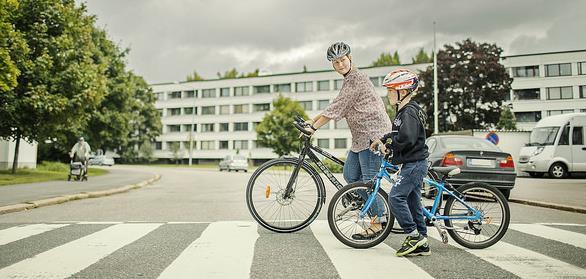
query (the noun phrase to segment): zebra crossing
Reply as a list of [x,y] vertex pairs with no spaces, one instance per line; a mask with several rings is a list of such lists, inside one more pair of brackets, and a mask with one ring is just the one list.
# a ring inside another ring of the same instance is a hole
[[394,255],[404,236],[391,234],[385,242],[371,249],[359,250],[346,247],[332,235],[325,220],[317,220],[309,228],[295,234],[277,234],[265,230],[252,221],[178,222],[155,223],[143,222],[69,222],[34,224],[0,224],[0,278],[354,278],[368,276],[426,278],[586,278],[586,226],[578,224],[511,224],[506,236],[498,243],[486,249],[474,250],[465,248],[452,241],[447,245],[441,244],[436,230],[429,230],[432,255],[425,257],[401,258]]

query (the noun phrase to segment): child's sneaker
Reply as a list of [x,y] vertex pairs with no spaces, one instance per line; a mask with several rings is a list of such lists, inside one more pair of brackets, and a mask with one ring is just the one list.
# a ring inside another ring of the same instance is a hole
[[407,256],[426,256],[431,255],[431,251],[429,247],[428,243],[426,243],[418,247],[412,252],[406,255]]
[[419,235],[415,237],[411,236],[407,236],[407,237],[403,243],[402,246],[396,253],[397,256],[404,256],[411,253],[419,247],[427,243],[427,238],[420,234],[417,234]]

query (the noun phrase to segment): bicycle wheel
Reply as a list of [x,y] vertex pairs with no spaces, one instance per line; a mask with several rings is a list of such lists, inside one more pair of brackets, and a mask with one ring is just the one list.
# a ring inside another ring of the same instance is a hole
[[384,241],[391,231],[394,218],[390,210],[388,202],[388,195],[380,188],[377,194],[377,199],[382,199],[384,205],[383,216],[387,220],[383,224],[383,231],[370,239],[355,239],[351,236],[362,232],[369,227],[376,216],[369,216],[369,214],[361,218],[359,214],[367,200],[359,194],[359,191],[365,191],[370,194],[372,191],[372,185],[360,182],[347,185],[340,189],[332,198],[328,207],[328,221],[330,229],[337,239],[349,247],[360,249],[364,249],[373,247]]
[[284,192],[294,170],[298,163],[298,159],[279,158],[270,161],[264,164],[255,171],[248,183],[246,195],[247,206],[253,217],[260,225],[269,230],[281,233],[294,232],[302,229],[308,225],[316,218],[320,211],[322,206],[322,198],[324,195],[321,190],[323,186],[320,176],[305,163],[302,164],[297,177],[293,185],[293,191],[289,198],[284,198]]
[[[481,212],[482,218],[479,220],[445,220],[445,225],[449,228],[448,232],[453,239],[462,246],[472,249],[481,249],[491,246],[500,240],[507,231],[510,219],[510,211],[508,203],[500,191],[493,187],[485,184],[475,183],[461,186],[458,190],[462,195],[462,199],[471,207]],[[474,216],[473,212],[467,208],[453,197],[449,197],[445,205],[444,216],[450,216],[459,215]]]

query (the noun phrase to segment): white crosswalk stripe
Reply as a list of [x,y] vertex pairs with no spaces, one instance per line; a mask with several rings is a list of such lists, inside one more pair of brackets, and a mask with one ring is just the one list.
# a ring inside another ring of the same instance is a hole
[[36,256],[25,260],[0,270],[0,278],[66,278],[78,272],[104,257],[147,234],[162,224],[118,224],[66,244],[47,251]]
[[[473,255],[493,264],[522,278],[548,278],[571,277],[586,277],[586,270],[536,252],[501,241],[485,249],[468,249],[462,246],[450,239],[449,244],[468,252]],[[430,230],[428,233],[430,237],[441,240],[441,238],[437,230]]]
[[[254,265],[256,244],[260,237],[270,236],[271,241],[275,239],[275,253],[268,264],[275,270],[281,270],[278,251],[279,245],[302,245],[294,241],[290,242],[287,234],[258,234],[259,226],[253,221],[220,221],[209,223],[194,222],[142,223],[99,222],[103,227],[58,246],[48,247],[46,251],[9,262],[0,260],[0,278],[67,278],[81,271],[91,272],[94,263],[106,258],[110,259],[114,253],[149,235],[160,226],[171,226],[193,225],[199,237],[194,236],[175,249],[173,256],[154,274],[149,274],[149,278],[249,278]],[[310,253],[319,251],[330,260],[324,262],[337,271],[340,278],[385,277],[389,275],[412,278],[433,278],[437,272],[413,258],[396,257],[394,249],[384,243],[369,249],[353,249],[344,245],[333,236],[326,221],[317,219],[310,227],[311,231],[310,237],[316,237],[318,245],[298,247]],[[492,268],[500,269],[522,278],[544,278],[573,277],[586,278],[586,263],[577,260],[574,265],[555,258],[555,255],[546,255],[503,241],[485,249],[467,249],[450,240],[450,245],[457,248],[461,254],[491,264]],[[16,245],[34,245],[34,243],[26,244],[27,240],[42,241],[44,233],[51,234],[53,230],[61,228],[65,231],[76,228],[70,224],[27,224],[0,230],[0,249],[8,249]],[[559,247],[569,247],[562,244],[569,244],[579,251],[586,248],[586,235],[541,224],[511,224],[509,229],[528,234],[558,243]],[[437,257],[434,261],[435,266],[455,259]],[[96,222],[75,222],[77,226],[96,226]],[[429,230],[430,237],[440,239],[436,230]],[[466,276],[468,267],[462,266],[462,276]],[[435,246],[434,251],[441,250],[442,246]],[[0,250],[0,255],[5,255],[6,250]],[[428,259],[440,254],[434,252]],[[135,253],[129,257],[142,257]],[[328,273],[327,278],[336,276]],[[118,258],[126,253],[118,253]],[[121,277],[117,274],[110,277]]]
[[27,225],[8,228],[9,229],[0,230],[0,245],[4,245],[8,243],[12,242],[32,236],[63,227],[68,226],[68,224],[33,224],[31,225]]
[[[251,222],[216,222],[209,225],[207,229],[202,233],[201,237],[196,240],[163,272],[159,278],[188,278],[192,277],[196,274],[201,275],[201,278],[248,278],[254,253],[254,246],[258,236],[256,224]],[[226,267],[229,262],[229,268]]]
[[586,249],[586,235],[560,229],[549,227],[544,225],[536,224],[510,224],[509,228],[528,234],[534,235],[540,237],[553,240],[571,245],[585,249]]

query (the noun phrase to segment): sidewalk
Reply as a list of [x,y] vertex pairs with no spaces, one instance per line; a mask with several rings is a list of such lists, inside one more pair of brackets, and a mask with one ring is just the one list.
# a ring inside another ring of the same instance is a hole
[[553,204],[578,208],[586,208],[586,180],[582,175],[577,178],[561,179],[539,178],[518,177],[514,188],[511,193],[511,200],[533,201],[548,204]]
[[[84,182],[53,181],[37,183],[13,185],[0,186],[0,206],[10,205],[59,196],[79,193],[84,192],[100,191],[120,187],[131,184],[135,184],[149,179],[156,175],[155,171],[148,168],[130,168],[123,166],[115,166],[107,169],[111,172],[102,176],[94,177],[90,177],[88,181]],[[67,173],[64,173],[64,179],[67,179]]]

